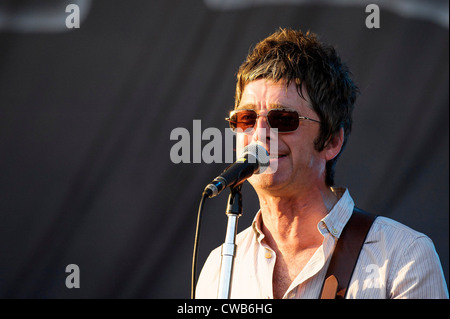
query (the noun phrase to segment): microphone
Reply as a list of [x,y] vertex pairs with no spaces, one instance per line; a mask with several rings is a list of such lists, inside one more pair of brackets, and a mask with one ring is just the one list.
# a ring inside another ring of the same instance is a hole
[[254,174],[259,174],[264,172],[269,165],[270,157],[266,149],[262,146],[258,144],[250,144],[244,148],[240,157],[238,160],[229,166],[205,188],[203,195],[211,198],[216,196],[224,189],[228,187],[234,187],[239,185]]

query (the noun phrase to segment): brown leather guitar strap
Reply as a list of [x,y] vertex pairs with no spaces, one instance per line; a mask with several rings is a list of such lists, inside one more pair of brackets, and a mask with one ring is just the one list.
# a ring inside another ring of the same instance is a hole
[[353,213],[344,228],[338,240],[329,265],[322,290],[321,299],[344,299],[350,280],[361,250],[368,232],[372,224],[376,217],[355,207]]

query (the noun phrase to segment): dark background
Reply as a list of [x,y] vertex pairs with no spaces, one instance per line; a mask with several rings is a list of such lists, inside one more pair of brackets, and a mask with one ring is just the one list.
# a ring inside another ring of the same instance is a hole
[[[323,40],[335,46],[348,64],[361,91],[354,113],[354,128],[347,147],[337,165],[336,185],[347,186],[357,205],[366,210],[398,220],[428,235],[434,242],[442,263],[447,282],[449,278],[449,80],[448,1],[377,1],[381,11],[380,29],[368,29],[365,24],[367,1],[341,2],[278,1],[234,1],[122,1],[90,0],[68,1],[0,1],[0,298],[189,298],[191,258],[197,209],[203,187],[222,170],[227,164],[173,164],[170,158],[170,149],[177,142],[169,140],[171,131],[180,126],[192,132],[193,119],[201,119],[202,129],[217,126],[223,133],[228,124],[223,120],[233,104],[235,74],[250,47],[280,27],[311,30]],[[199,262],[201,266],[210,250],[223,243],[226,223],[225,208],[228,192],[206,203],[200,241]],[[246,183],[243,191],[244,213],[238,229],[248,228],[258,208],[257,197]],[[67,29],[65,6],[70,3],[78,3],[83,17],[79,29]],[[79,289],[68,289],[65,285],[67,264],[78,264],[81,273]]]

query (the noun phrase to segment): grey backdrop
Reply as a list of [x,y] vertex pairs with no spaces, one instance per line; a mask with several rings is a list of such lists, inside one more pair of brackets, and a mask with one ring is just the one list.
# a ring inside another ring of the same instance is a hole
[[[42,1],[2,1],[0,10],[0,298],[189,298],[191,256],[197,207],[203,187],[222,170],[227,164],[173,164],[169,155],[174,142],[169,139],[171,131],[180,126],[192,131],[193,119],[201,119],[202,129],[216,127],[223,131],[228,125],[223,119],[233,104],[235,73],[250,47],[281,26],[314,31],[325,41],[336,46],[342,57],[348,63],[361,90],[354,114],[354,129],[348,145],[337,166],[336,184],[348,187],[357,205],[366,210],[393,218],[431,237],[440,256],[447,282],[449,277],[449,126],[448,1],[380,1],[381,28],[366,29],[365,1],[315,1],[243,1],[239,7],[236,1],[87,1]],[[223,242],[226,220],[224,213],[228,193],[206,202],[200,245],[199,262],[201,266],[210,250]],[[239,223],[239,230],[248,227],[258,208],[257,197],[247,183],[243,192],[244,214]],[[76,2],[82,11],[80,29],[67,29],[65,6]],[[81,273],[79,289],[67,289],[65,284],[67,264],[78,264]]]

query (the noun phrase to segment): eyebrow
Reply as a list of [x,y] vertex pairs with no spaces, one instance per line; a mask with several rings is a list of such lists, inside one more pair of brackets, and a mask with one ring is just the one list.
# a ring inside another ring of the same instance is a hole
[[[276,103],[272,103],[270,104],[269,105],[269,109],[291,109],[293,108],[280,104]],[[257,109],[258,107],[254,104],[249,103],[249,104],[240,105],[234,109],[237,109],[235,110],[244,109]]]

